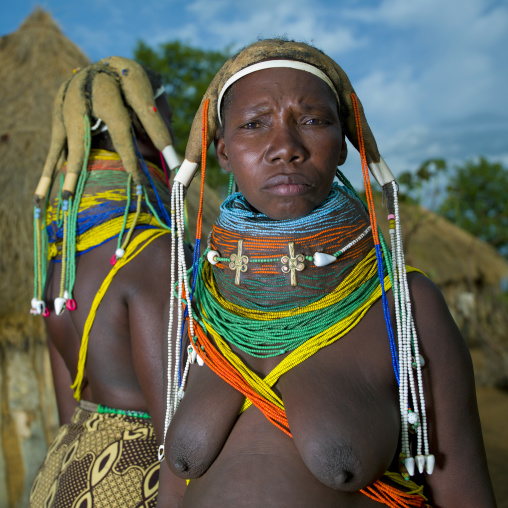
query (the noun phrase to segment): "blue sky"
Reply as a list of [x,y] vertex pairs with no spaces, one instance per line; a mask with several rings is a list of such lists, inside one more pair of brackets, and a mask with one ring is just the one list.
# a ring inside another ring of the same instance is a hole
[[[382,154],[394,173],[416,168],[420,162],[431,157],[442,157],[453,163],[481,155],[508,164],[508,100],[506,94],[508,78],[508,3],[504,0],[259,0],[244,2],[229,0],[144,0],[89,0],[85,3],[74,0],[18,0],[2,3],[0,10],[0,36],[14,31],[38,4],[51,13],[65,34],[93,60],[114,54],[130,57],[137,40],[141,39],[153,46],[177,38],[195,46],[216,49],[231,45],[237,49],[259,38],[284,34],[288,37],[313,43],[329,54],[346,70],[365,108],[366,114]],[[345,169],[354,182],[359,182],[359,159],[352,148]]]

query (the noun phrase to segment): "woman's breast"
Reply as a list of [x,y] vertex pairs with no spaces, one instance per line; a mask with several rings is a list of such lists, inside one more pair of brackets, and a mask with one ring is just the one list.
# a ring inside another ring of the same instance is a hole
[[[283,375],[275,387],[283,399],[292,439],[272,424],[253,406],[240,416],[236,416],[244,398],[206,367],[199,368],[196,375],[191,377],[187,391],[171,425],[169,435],[169,455],[190,467],[180,474],[193,479],[188,491],[189,500],[200,498],[201,502],[189,501],[188,506],[208,506],[201,497],[209,494],[218,501],[216,506],[246,505],[234,496],[258,496],[257,506],[266,506],[259,496],[279,494],[280,506],[340,506],[337,500],[344,499],[344,506],[371,506],[367,498],[357,492],[377,479],[386,471],[396,455],[399,433],[398,394],[382,313],[373,308],[355,329],[333,344],[319,351]],[[310,504],[281,502],[290,492],[297,499],[308,499]],[[250,366],[263,375],[268,372],[255,360]],[[315,497],[321,500],[313,505],[310,501]],[[229,501],[223,504],[224,495]]]
[[379,505],[359,492],[345,492],[331,488],[323,483],[312,474],[304,463],[292,439],[273,426],[257,408],[250,408],[238,419],[220,453],[208,470],[199,478],[191,481],[185,494],[183,507],[241,506],[246,508],[273,507],[318,507],[323,508],[344,506],[350,508],[374,508]]
[[[310,359],[294,368],[281,378],[280,388],[295,446],[302,460],[310,471],[319,481],[332,488],[344,491],[356,491],[370,484],[388,469],[396,453],[400,426],[396,382],[388,359],[388,368],[381,362],[375,361],[379,351],[365,352],[360,346],[352,347],[343,343],[341,347],[331,346],[329,351],[322,350]],[[372,355],[369,361],[367,354]]]

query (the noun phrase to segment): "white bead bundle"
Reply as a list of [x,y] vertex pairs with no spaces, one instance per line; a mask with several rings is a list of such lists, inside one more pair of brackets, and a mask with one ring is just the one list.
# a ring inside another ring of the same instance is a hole
[[[415,472],[415,461],[420,474],[425,470],[428,474],[432,474],[436,460],[429,450],[427,420],[421,367],[423,362],[419,350],[417,336],[411,309],[411,303],[403,250],[398,199],[398,186],[393,180],[390,184],[393,192],[393,205],[394,213],[391,217],[390,234],[392,250],[393,278],[393,290],[398,339],[399,381],[399,399],[401,419],[401,453],[403,457],[403,463],[409,475],[413,476]],[[415,457],[411,456],[408,433],[411,426],[417,432],[417,449]],[[409,396],[410,394],[414,407],[409,411]]]
[[[171,222],[173,226],[171,236],[172,243],[171,250],[171,289],[174,290],[176,283],[178,290],[178,297],[176,302],[173,293],[171,294],[169,311],[167,345],[167,356],[168,360],[167,375],[166,410],[164,428],[164,442],[159,448],[158,455],[159,461],[164,460],[164,451],[167,431],[180,401],[183,397],[185,384],[190,366],[196,358],[201,365],[200,357],[193,345],[188,347],[193,350],[187,357],[186,365],[180,382],[181,345],[180,334],[182,329],[184,317],[183,302],[183,288],[187,299],[187,307],[189,328],[188,332],[190,337],[194,338],[194,321],[190,299],[191,295],[186,266],[184,246],[184,206],[185,186],[176,180],[174,181],[171,199]],[[177,330],[176,339],[173,335],[175,315],[175,304],[178,308],[176,315]]]

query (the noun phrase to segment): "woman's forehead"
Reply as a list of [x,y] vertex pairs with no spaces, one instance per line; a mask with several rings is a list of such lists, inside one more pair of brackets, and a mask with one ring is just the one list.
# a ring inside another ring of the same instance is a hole
[[219,123],[222,123],[221,114],[223,109],[231,100],[233,93],[233,89],[239,88],[243,89],[247,88],[247,95],[263,93],[267,87],[274,86],[287,90],[296,89],[311,96],[317,90],[328,95],[332,94],[340,105],[338,94],[333,84],[326,74],[312,65],[297,61],[279,60],[262,61],[243,69],[230,77],[220,91],[217,107]]
[[224,97],[224,106],[228,107],[233,101],[235,108],[245,109],[252,103],[268,100],[272,97],[285,97],[291,95],[296,95],[304,102],[313,102],[317,103],[333,101],[337,102],[335,96],[327,84],[319,78],[305,71],[285,68],[271,68],[261,70],[243,77],[232,85]]

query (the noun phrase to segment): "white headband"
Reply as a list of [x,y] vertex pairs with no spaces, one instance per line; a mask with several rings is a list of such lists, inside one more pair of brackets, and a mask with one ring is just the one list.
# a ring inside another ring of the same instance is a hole
[[333,84],[326,74],[314,66],[306,63],[294,60],[267,60],[269,61],[258,62],[239,71],[229,78],[222,88],[218,98],[217,108],[219,124],[222,124],[221,116],[220,112],[222,99],[227,89],[234,83],[243,77],[254,72],[265,69],[274,68],[291,68],[308,72],[316,76],[325,82],[333,92],[336,97],[338,103],[340,104],[339,98],[336,90]]

